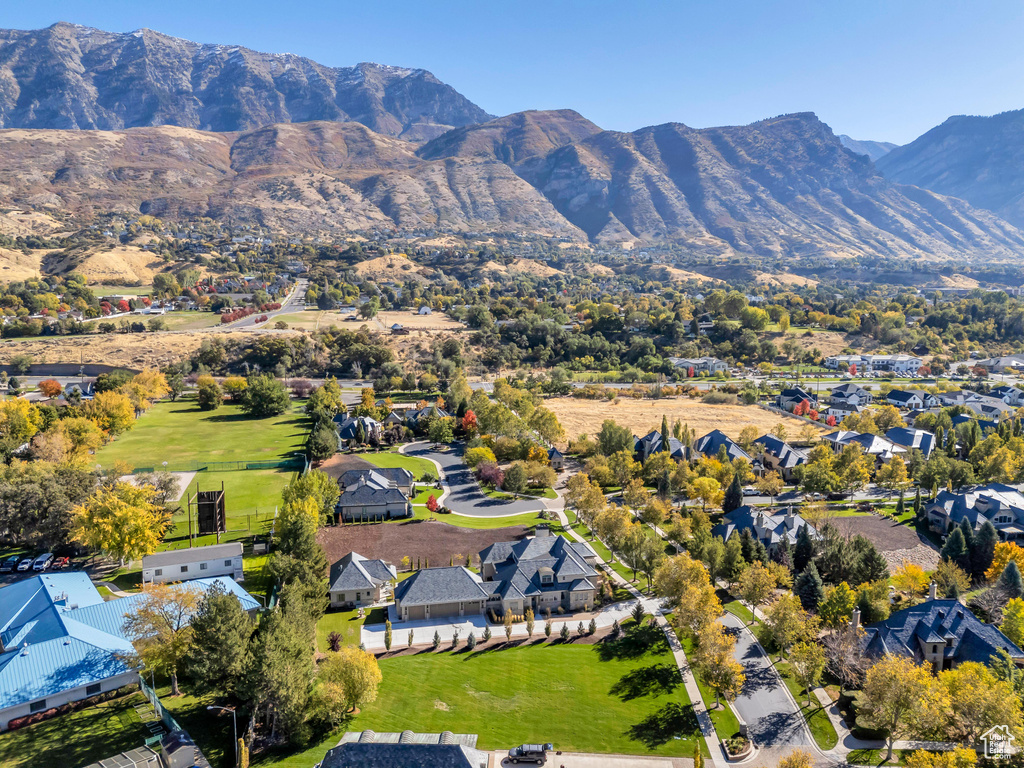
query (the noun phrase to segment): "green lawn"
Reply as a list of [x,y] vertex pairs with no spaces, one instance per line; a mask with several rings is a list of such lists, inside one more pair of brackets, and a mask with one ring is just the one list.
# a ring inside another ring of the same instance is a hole
[[884,758],[887,753],[886,749],[877,750],[869,749],[852,750],[848,757],[848,762],[852,764],[870,766],[904,764],[907,757],[911,754],[913,750],[893,750],[893,760],[888,763],[883,763]]
[[[222,482],[224,490],[229,533],[236,532],[243,536],[263,532],[273,517],[275,508],[281,505],[282,494],[286,486],[292,482],[298,474],[296,470],[282,469],[266,469],[268,470],[209,471],[197,472],[185,494],[194,494],[197,488],[201,490],[220,490]],[[183,495],[179,502],[180,510],[173,517],[174,528],[167,538],[188,536],[187,496]]]
[[73,768],[86,765],[144,745],[149,733],[134,710],[134,705],[145,700],[141,694],[135,693],[21,729],[0,735],[0,766],[7,768],[38,768],[42,766],[67,766]]
[[514,500],[520,498],[536,498],[557,499],[557,494],[552,488],[538,489],[529,489],[517,497],[513,494],[481,486],[482,492],[489,497],[499,500]]
[[[330,610],[317,622],[316,633],[317,650],[326,653],[329,649],[328,635],[335,630],[342,635],[342,645],[351,645],[358,646],[360,642],[360,630],[364,623],[384,623],[387,617],[384,608],[376,608],[371,610],[366,610],[362,619],[358,616],[358,609],[340,611]],[[407,633],[396,632],[394,638],[394,648],[400,648],[405,646],[407,642]]]
[[[727,739],[739,733],[739,722],[732,708],[723,700],[719,707],[715,709],[715,695],[706,685],[696,672],[694,676],[701,694],[702,699],[714,725],[717,735],[722,739]],[[689,659],[693,659],[694,647],[694,641],[684,635],[680,635],[679,638],[684,651]]]
[[749,608],[738,600],[734,599],[723,590],[718,590],[718,598],[722,601],[724,610],[733,614],[742,620],[746,625],[750,625],[753,619],[753,615]]
[[152,285],[131,286],[117,285],[93,285],[89,288],[98,299],[103,296],[118,295],[130,295],[135,296],[150,295],[153,289]]
[[262,419],[249,418],[237,405],[226,404],[215,411],[201,411],[193,399],[184,399],[173,403],[166,401],[157,403],[138,420],[134,428],[102,448],[96,453],[96,462],[105,467],[110,467],[117,461],[125,462],[135,467],[160,467],[165,460],[171,465],[194,461],[201,462],[259,461],[286,459],[303,450],[308,427],[300,402],[294,402],[290,412],[277,417]]
[[812,735],[819,748],[826,750],[832,749],[838,742],[838,737],[825,709],[820,704],[815,696],[811,695],[811,705],[807,704],[807,695],[804,688],[796,679],[792,669],[788,662],[777,662],[775,666],[790,692],[798,704],[802,713],[808,724]]
[[703,745],[697,721],[662,633],[658,628],[645,628],[614,643],[591,645],[542,644],[472,653],[427,652],[380,661],[383,678],[377,700],[310,749],[254,757],[252,764],[305,768],[318,762],[344,731],[355,730],[435,732],[448,731],[478,734],[480,749],[500,749],[526,742],[552,742],[557,750],[692,757],[695,742]]
[[409,470],[417,480],[427,472],[436,478],[438,474],[436,466],[428,460],[419,457],[407,456],[396,451],[368,453],[356,454],[361,458],[379,467],[386,468],[404,468]]

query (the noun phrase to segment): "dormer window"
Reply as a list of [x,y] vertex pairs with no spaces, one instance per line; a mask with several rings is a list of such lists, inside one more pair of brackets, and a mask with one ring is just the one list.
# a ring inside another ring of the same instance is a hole
[[551,568],[544,567],[538,570],[541,585],[549,585],[554,583],[554,574]]

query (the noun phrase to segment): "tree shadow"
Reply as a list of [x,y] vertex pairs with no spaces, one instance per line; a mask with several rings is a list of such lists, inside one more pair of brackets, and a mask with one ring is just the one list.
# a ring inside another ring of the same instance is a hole
[[685,707],[673,701],[630,727],[626,733],[630,739],[642,743],[648,750],[653,750],[678,736],[683,738],[699,736],[699,725],[691,704]]
[[656,696],[672,693],[678,686],[681,681],[681,676],[677,667],[667,664],[662,664],[638,668],[629,672],[613,685],[610,691],[611,695],[618,696],[624,701],[628,701],[645,696]]
[[607,641],[600,643],[596,646],[601,661],[637,658],[646,654],[659,643],[663,641],[664,636],[660,627],[645,624],[641,627],[635,627],[615,640]]
[[795,743],[795,739],[802,737],[804,720],[803,716],[798,713],[776,711],[766,714],[748,725],[756,743],[766,744],[778,744]]
[[774,672],[767,667],[760,667],[744,666],[745,681],[742,690],[743,695],[748,696],[752,695],[757,691],[767,689],[772,689],[778,686],[779,684]]

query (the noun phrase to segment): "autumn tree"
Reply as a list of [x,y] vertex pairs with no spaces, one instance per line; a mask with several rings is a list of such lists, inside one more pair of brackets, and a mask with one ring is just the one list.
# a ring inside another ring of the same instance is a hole
[[722,614],[722,606],[707,571],[701,563],[685,553],[666,559],[655,572],[653,581],[655,593],[664,598],[672,608],[671,621],[673,626],[686,632],[688,636],[693,637]]
[[918,665],[911,658],[896,654],[890,654],[883,657],[868,669],[861,694],[857,698],[858,724],[887,732],[887,752],[885,763],[892,759],[893,744],[895,740],[914,736],[937,723],[948,706],[948,699],[936,679],[925,665]]
[[53,398],[58,396],[63,390],[62,385],[57,381],[53,379],[47,379],[40,382],[38,386],[39,391],[47,398]]
[[715,693],[716,701],[715,708],[720,708],[720,699],[733,700],[741,691],[745,678],[742,667],[734,658],[735,639],[727,633],[721,624],[711,622],[702,628],[696,639],[696,646],[693,663],[697,673],[708,687]]
[[993,547],[993,554],[990,566],[985,572],[985,579],[991,582],[995,580],[1001,576],[1010,561],[1016,562],[1019,567],[1024,564],[1024,549],[1012,542],[996,542]]
[[976,744],[983,732],[996,725],[1005,725],[1019,738],[1022,731],[1022,719],[1021,702],[1009,682],[998,679],[984,664],[977,662],[963,662],[952,669],[943,671],[939,676],[938,681],[945,694],[947,705],[944,731],[948,738],[967,744]]
[[905,462],[898,456],[894,456],[877,471],[876,483],[881,487],[886,489],[891,494],[897,491],[901,492],[911,485]]
[[847,624],[857,603],[857,594],[845,581],[826,590],[824,599],[818,606],[819,616],[825,625],[832,628],[837,628]]
[[914,596],[919,596],[928,588],[929,578],[922,568],[915,563],[904,561],[901,566],[895,569],[891,576],[891,584],[899,591]]
[[649,502],[651,495],[644,486],[643,481],[639,478],[631,478],[625,485],[622,493],[623,499],[628,507],[636,514],[637,510],[641,509]]
[[338,652],[331,652],[319,663],[311,697],[312,708],[328,723],[338,724],[350,713],[362,706],[376,700],[379,685],[383,678],[375,656],[371,653],[352,646],[342,646]]
[[774,499],[782,492],[784,485],[782,478],[778,472],[773,471],[763,474],[755,483],[755,487],[762,496],[768,496],[771,500],[771,502],[774,506]]
[[762,626],[768,638],[778,651],[780,658],[784,658],[791,647],[798,642],[811,636],[814,630],[815,622],[802,608],[797,597],[791,594],[784,594],[777,598],[765,612],[765,618]]
[[170,677],[172,696],[180,695],[178,684],[178,672],[192,645],[194,633],[191,620],[199,605],[201,597],[199,590],[187,585],[172,586],[163,584],[154,584],[145,590],[134,604],[134,610],[126,612],[123,628],[126,635],[132,640],[139,655],[147,666]]
[[756,613],[758,607],[768,599],[774,591],[776,580],[771,571],[760,563],[756,562],[740,574],[739,581],[739,588],[742,599],[750,606],[752,614]]
[[88,547],[101,551],[106,555],[117,559],[121,565],[156,551],[169,522],[166,510],[154,502],[155,489],[144,485],[140,486],[119,481],[110,486],[100,486],[90,499],[71,510],[72,525],[71,538]]
[[43,418],[38,406],[22,398],[11,398],[0,402],[0,437],[13,448],[17,447],[29,441],[43,427]]
[[702,512],[706,513],[709,506],[715,508],[721,504],[724,495],[719,482],[713,478],[709,477],[697,477],[690,483],[689,490],[689,496],[701,503]]
[[790,655],[790,663],[797,681],[806,689],[808,707],[811,703],[813,690],[819,684],[826,665],[826,655],[825,650],[819,643],[802,641],[793,646]]

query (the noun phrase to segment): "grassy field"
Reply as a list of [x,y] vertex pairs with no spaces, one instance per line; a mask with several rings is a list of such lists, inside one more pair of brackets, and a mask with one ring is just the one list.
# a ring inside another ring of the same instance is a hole
[[[339,611],[331,610],[322,617],[317,624],[316,631],[316,642],[317,650],[326,653],[329,649],[328,635],[335,630],[342,635],[342,645],[353,645],[358,646],[360,642],[360,630],[364,623],[379,624],[384,623],[386,619],[386,612],[382,607],[364,611],[363,619],[358,616],[358,609]],[[394,648],[400,648],[405,646],[408,638],[397,631],[394,638]]]
[[384,452],[358,454],[359,457],[379,467],[386,468],[404,468],[409,470],[417,480],[427,472],[436,478],[438,474],[436,466],[428,460],[419,457],[407,456],[396,451],[388,451]]
[[102,448],[96,454],[96,461],[106,468],[118,461],[126,462],[135,467],[160,466],[165,460],[172,465],[189,461],[212,462],[276,460],[290,457],[303,449],[308,426],[300,402],[294,402],[289,413],[266,419],[252,419],[242,412],[240,406],[227,404],[214,411],[201,411],[193,399],[184,399],[177,402],[158,402],[140,418],[133,429]]
[[700,399],[670,398],[658,400],[635,400],[621,397],[617,402],[604,402],[599,405],[593,401],[566,397],[545,400],[545,405],[555,413],[569,437],[574,437],[580,434],[597,435],[604,420],[611,419],[621,426],[629,427],[635,435],[643,435],[653,429],[659,429],[663,414],[672,422],[677,419],[688,424],[698,436],[718,428],[735,440],[744,426],[752,425],[762,432],[768,432],[782,420],[794,434],[802,427],[797,422],[756,406],[734,405],[706,405]]
[[38,768],[42,766],[83,766],[144,745],[146,738],[150,735],[133,708],[135,704],[146,701],[141,694],[136,693],[49,720],[0,736],[0,766],[7,768]]
[[206,311],[181,311],[179,312],[171,312],[164,315],[143,316],[143,322],[147,322],[151,319],[158,318],[164,322],[167,330],[194,330],[221,325],[220,315]]
[[702,744],[697,721],[662,633],[658,629],[644,628],[615,642],[592,645],[537,644],[501,650],[424,653],[381,660],[383,678],[377,700],[317,744],[304,751],[255,756],[251,764],[303,768],[316,763],[346,730],[439,732],[445,730],[479,734],[480,749],[498,749],[525,742],[552,742],[556,749],[587,752],[691,756],[696,742]]
[[487,488],[481,485],[481,491],[489,497],[499,500],[514,500],[518,498],[526,499],[527,498],[536,498],[557,499],[557,494],[552,488],[538,489],[530,489],[521,494],[517,497],[509,493]]
[[135,296],[152,294],[153,289],[152,285],[131,286],[117,285],[91,285],[90,289],[96,297],[115,295],[130,295]]

